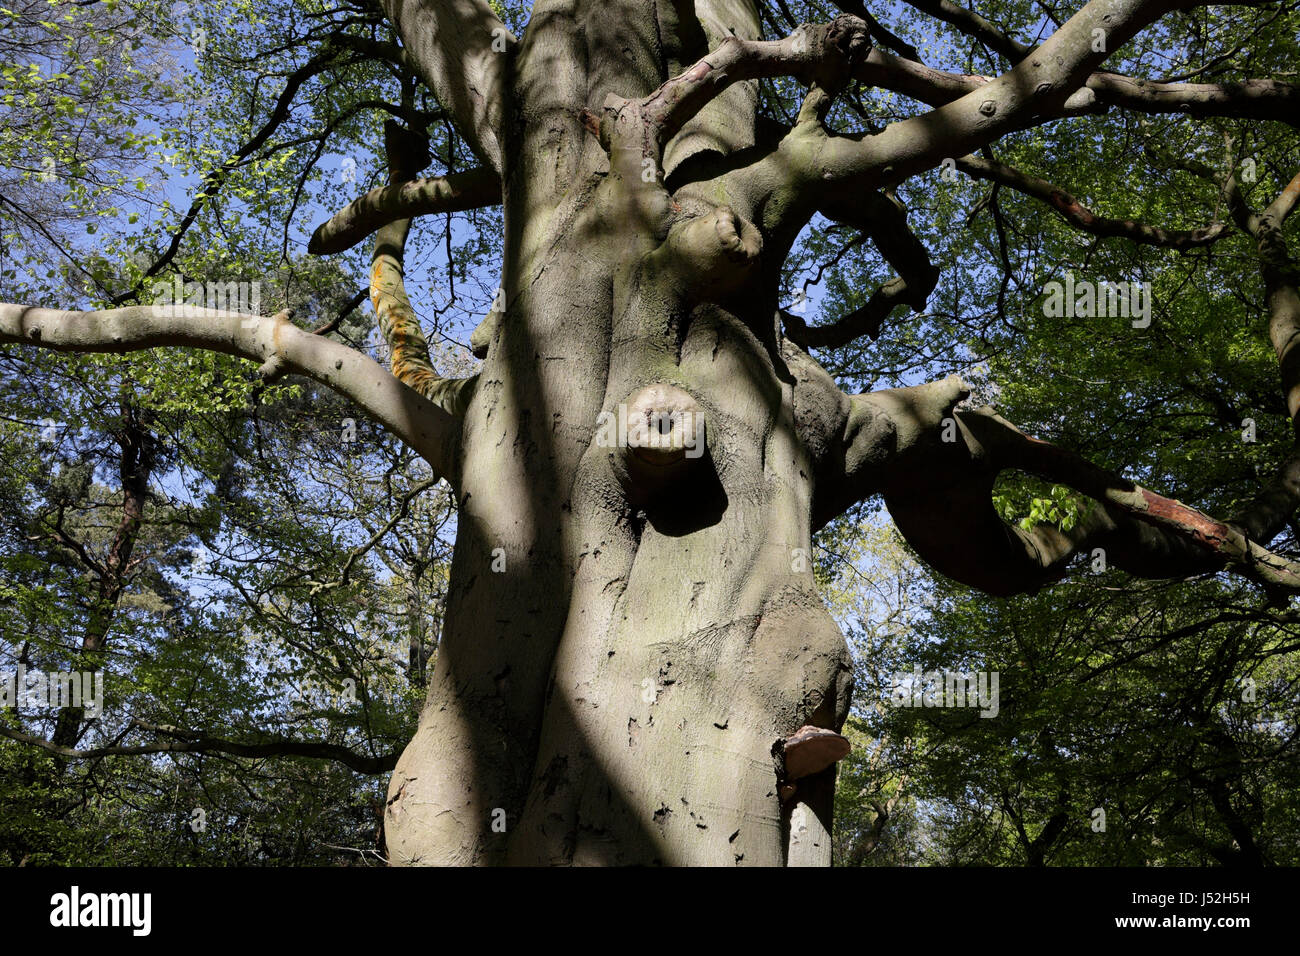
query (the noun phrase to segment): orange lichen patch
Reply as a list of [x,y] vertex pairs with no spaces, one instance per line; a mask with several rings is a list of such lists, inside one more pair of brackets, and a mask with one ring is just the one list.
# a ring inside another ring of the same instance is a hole
[[397,258],[389,254],[378,254],[373,261],[370,276],[371,301],[376,313],[380,331],[389,347],[391,371],[399,380],[428,397],[442,380],[429,360],[427,342],[404,288],[404,274],[402,265]]

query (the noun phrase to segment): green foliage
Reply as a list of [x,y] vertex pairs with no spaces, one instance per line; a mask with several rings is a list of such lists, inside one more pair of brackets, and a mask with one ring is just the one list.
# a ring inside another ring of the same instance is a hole
[[[103,666],[109,690],[105,715],[80,728],[79,748],[160,742],[172,726],[238,742],[291,739],[331,743],[374,757],[410,739],[441,622],[453,504],[416,461],[335,397],[300,379],[262,388],[246,362],[179,350],[83,357],[0,349],[0,668]],[[1189,864],[1297,860],[1297,620],[1252,589],[1221,578],[1139,584],[1114,568],[1075,567],[1069,582],[1021,599],[992,600],[929,574],[870,502],[819,533],[815,577],[854,647],[857,696],[836,801],[835,855],[847,864]],[[386,36],[376,12],[310,0],[192,4],[121,0],[88,5],[8,0],[0,21],[0,300],[85,305],[152,300],[155,282],[259,280],[266,311],[292,306],[304,327],[333,319],[362,284],[364,250],[321,264],[300,253],[319,220],[383,178],[382,102],[425,127],[438,170],[462,169],[472,161],[428,94],[327,38]],[[894,313],[879,338],[816,356],[849,392],[904,385],[960,371],[985,402],[1027,430],[1215,514],[1233,514],[1279,466],[1291,440],[1251,245],[1238,235],[1205,249],[1176,254],[1079,233],[1038,200],[931,170],[896,190],[943,276],[923,315]],[[0,848],[10,864],[317,864],[375,861],[385,779],[319,760],[179,753],[69,761],[0,736]],[[1257,162],[1245,196],[1257,206],[1290,178],[1300,158],[1295,129],[1167,114],[1140,120],[1117,110],[1014,133],[995,144],[993,156],[1068,189],[1099,214],[1191,229],[1223,216],[1217,192],[1167,158],[1194,155],[1221,166]],[[1109,64],[1137,76],[1178,76],[1228,53],[1208,74],[1221,81],[1287,73],[1300,58],[1298,13],[1222,6],[1167,17]],[[470,212],[413,237],[407,272],[435,304],[426,331],[463,340],[491,297],[502,244],[499,212]],[[781,275],[786,305],[808,284],[813,324],[857,309],[892,271],[856,232],[818,218],[800,238]],[[80,646],[104,615],[102,563],[123,526],[123,437],[135,418],[158,445],[145,512],[98,657]],[[1044,283],[1069,271],[1081,278],[1151,282],[1156,312],[1147,330],[1118,319],[1045,316]],[[890,706],[892,685],[915,667],[999,673],[1000,713]],[[993,76],[1007,63],[947,25],[899,4],[871,11],[935,67]],[[994,504],[1007,522],[1072,529],[1086,503],[1067,489],[1008,473],[996,486]],[[839,132],[872,132],[915,111],[902,96],[854,85],[827,118]],[[1040,3],[992,0],[979,11],[1027,42],[1049,28]],[[768,34],[836,15],[832,3],[764,4]],[[760,85],[766,115],[790,123],[802,92],[791,80]],[[50,739],[58,718],[43,710],[0,711],[4,730]],[[287,79],[329,49],[337,59],[307,78],[283,116],[274,111]],[[340,322],[341,339],[366,348],[374,320],[354,311]],[[528,3],[491,1],[516,35],[527,24]],[[1274,545],[1292,556],[1300,547],[1291,531]],[[1257,442],[1242,441],[1243,420],[1256,422]]]
[[[338,745],[366,758],[392,754],[410,738],[438,639],[449,558],[451,502],[423,465],[336,396],[294,376],[263,388],[250,364],[226,356],[175,349],[126,355],[67,356],[6,348],[0,351],[0,677],[28,669],[104,668],[105,713],[81,727],[76,747],[151,746],[173,739],[165,727],[239,743],[298,741]],[[378,175],[381,111],[360,103],[403,102],[394,77],[375,63],[340,54],[330,70],[311,76],[258,151],[239,152],[271,119],[286,77],[319,52],[328,29],[366,34],[365,16],[334,24],[320,3],[174,5],[136,0],[59,8],[33,0],[1,11],[11,21],[0,37],[0,196],[0,299],[103,305],[120,296],[149,303],[176,281],[259,282],[264,313],[291,306],[302,323],[320,324],[337,317],[365,279],[354,261],[309,259],[298,252],[324,208],[340,206]],[[178,753],[65,762],[12,739],[0,738],[0,849],[9,864],[344,864],[378,862],[386,774],[365,774],[319,759]],[[141,423],[156,448],[143,522],[134,530],[125,522],[123,469],[128,419]],[[0,712],[8,730],[50,740],[57,713],[31,707]],[[119,597],[104,605],[107,556],[124,533],[134,545]],[[489,257],[500,226],[448,245],[465,254],[457,279]],[[343,317],[338,335],[365,349],[374,319],[355,311]],[[357,181],[343,181],[320,162],[326,146],[357,161]],[[464,148],[441,126],[431,132],[441,161],[460,162]],[[104,651],[88,652],[80,645],[107,620]],[[146,276],[176,237],[176,254]],[[463,308],[478,308],[462,286]],[[196,203],[205,182],[216,191]]]
[[[1140,583],[1087,554],[1066,581],[1031,597],[989,599],[898,558],[899,545],[880,540],[880,520],[854,513],[821,531],[821,579],[858,656],[853,754],[841,764],[835,845],[840,863],[1167,865],[1261,861],[1295,865],[1295,727],[1300,716],[1297,620],[1256,590],[1225,578]],[[1085,235],[1038,200],[962,176],[950,182],[936,169],[903,183],[897,194],[943,275],[923,315],[895,311],[878,339],[815,355],[841,381],[864,391],[960,374],[973,386],[972,404],[989,405],[1028,432],[1217,516],[1233,515],[1276,473],[1293,445],[1252,242],[1239,232],[1207,248],[1179,253]],[[1259,209],[1289,181],[1300,161],[1296,130],[1273,124],[1114,112],[1011,134],[991,148],[993,158],[1065,188],[1097,214],[1189,230],[1225,217],[1217,190],[1170,160],[1196,157],[1220,169],[1253,159],[1259,176],[1241,187]],[[1299,56],[1297,12],[1207,8],[1164,19],[1107,64],[1121,73],[1155,77],[1183,74],[1226,52],[1211,72],[1215,83],[1285,73]],[[784,303],[809,281],[811,325],[861,306],[892,270],[854,231],[817,219],[786,264]],[[1000,672],[1001,711],[990,720],[972,710],[890,707],[891,684],[918,665],[923,669]],[[1145,330],[1113,317],[1048,317],[1044,284],[1069,272],[1077,279],[1151,282],[1154,320]],[[994,76],[1006,63],[948,27],[905,8],[874,12],[889,29],[925,50],[928,66]],[[993,500],[1002,520],[1026,529],[1045,522],[1068,532],[1089,503],[1068,488],[1004,472]],[[879,90],[855,90],[831,114],[843,132],[877,127],[899,116],[898,99]],[[980,3],[979,12],[1027,42],[1038,35],[1042,8],[1025,2]],[[795,19],[815,20],[830,12],[817,4],[791,4]],[[1300,546],[1290,529],[1272,547],[1294,558]],[[873,836],[878,807],[896,796],[887,823]],[[879,595],[916,594],[889,607]],[[1255,422],[1255,442],[1244,440],[1247,419]]]

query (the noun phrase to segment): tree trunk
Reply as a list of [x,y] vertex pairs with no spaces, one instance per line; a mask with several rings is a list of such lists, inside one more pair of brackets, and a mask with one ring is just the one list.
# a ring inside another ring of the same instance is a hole
[[[134,405],[123,401],[121,431],[116,435],[119,448],[119,474],[123,497],[121,516],[106,554],[91,570],[97,575],[96,594],[81,641],[80,654],[75,657],[73,670],[86,667],[100,670],[110,629],[124,590],[133,552],[142,526],[150,479],[157,461],[158,443]],[[70,706],[60,710],[51,742],[62,747],[75,747],[85,727],[83,708]]]
[[[540,4],[515,67],[522,116],[505,147],[505,312],[489,318],[488,355],[463,426],[457,538],[445,629],[419,730],[397,765],[390,787],[385,835],[397,863],[783,864],[787,856],[789,805],[783,814],[772,747],[805,724],[839,729],[849,704],[850,664],[846,643],[816,592],[811,572],[811,467],[794,429],[793,377],[776,342],[776,276],[784,249],[766,259],[745,245],[744,197],[698,199],[699,235],[672,224],[674,214],[661,187],[644,181],[639,153],[623,168],[582,125],[575,104],[597,112],[607,93],[646,95],[682,62],[653,56],[657,29],[651,4],[610,3],[581,25],[565,18],[562,4]],[[662,478],[623,447],[603,444],[597,420],[656,383],[699,404],[707,451]],[[722,135],[752,137],[753,95],[736,87]],[[756,37],[757,21],[738,3],[732,25]],[[557,69],[553,62],[581,63],[585,44],[589,76]],[[679,163],[691,150],[685,134],[668,158]],[[829,804],[807,815],[829,821]]]

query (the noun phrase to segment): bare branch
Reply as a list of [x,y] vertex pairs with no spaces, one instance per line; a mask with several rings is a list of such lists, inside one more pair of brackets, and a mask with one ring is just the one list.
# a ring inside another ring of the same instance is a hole
[[809,326],[798,316],[782,310],[780,314],[787,338],[804,348],[832,348],[844,346],[864,335],[873,340],[877,338],[884,322],[897,307],[910,303],[914,297],[907,281],[900,277],[894,277],[878,287],[864,305],[827,325]]
[[343,252],[361,242],[383,226],[401,219],[412,219],[420,216],[458,212],[495,205],[501,203],[501,184],[496,174],[486,169],[477,168],[440,177],[418,179],[377,187],[349,204],[316,229],[308,245],[308,252],[316,256]]
[[975,74],[958,74],[922,65],[918,62],[895,56],[874,48],[854,72],[855,78],[870,86],[894,91],[931,106],[943,106],[993,81],[993,77]]
[[928,251],[909,229],[904,209],[898,202],[879,193],[868,193],[855,203],[835,208],[824,208],[820,211],[832,220],[851,223],[866,231],[882,255],[900,274],[879,286],[864,306],[828,325],[809,327],[798,317],[786,312],[781,313],[787,337],[804,348],[842,346],[865,334],[875,339],[882,324],[897,306],[906,305],[919,312],[923,310],[940,274],[929,258]]
[[399,497],[397,509],[365,542],[349,551],[340,572],[337,580],[327,583],[311,581],[311,593],[315,595],[348,586],[352,569],[358,560],[370,552],[408,515],[412,501],[421,494],[437,485],[439,479],[431,478],[413,485]]
[[36,345],[57,351],[122,353],[164,346],[200,348],[229,354],[304,375],[344,395],[427,460],[435,472],[455,482],[451,447],[458,431],[458,422],[449,413],[394,377],[362,353],[297,327],[282,314],[272,318],[179,305],[143,306],[88,312],[53,310],[14,304],[0,304],[0,343]]
[[345,303],[340,308],[331,319],[311,331],[313,335],[327,335],[337,330],[342,321],[346,318],[364,302],[369,298],[368,288],[362,288]]
[[1015,63],[1024,58],[1033,48],[1015,39],[975,11],[966,9],[948,0],[904,0],[912,7],[950,24]]
[[112,298],[112,304],[120,305],[136,298],[148,280],[157,275],[175,258],[186,234],[206,206],[219,192],[231,172],[263,146],[277,128],[288,119],[294,99],[302,85],[312,77],[350,62],[340,60],[331,39],[320,52],[290,74],[271,114],[258,132],[225,161],[206,175],[186,214],[173,232],[168,246],[144,272],[139,283],[131,289]]
[[1046,181],[1029,175],[1013,167],[970,155],[956,160],[957,168],[976,178],[992,181],[1048,203],[1071,225],[1083,231],[1102,237],[1119,237],[1154,246],[1178,249],[1196,248],[1214,243],[1229,233],[1230,228],[1226,223],[1216,222],[1208,226],[1192,230],[1168,230],[1129,219],[1116,219],[1099,216],[1066,191]]

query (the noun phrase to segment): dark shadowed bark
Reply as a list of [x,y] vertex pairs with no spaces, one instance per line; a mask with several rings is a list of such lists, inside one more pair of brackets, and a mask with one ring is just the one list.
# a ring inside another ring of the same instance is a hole
[[[121,424],[114,438],[119,446],[118,469],[122,492],[121,515],[105,554],[98,558],[92,557],[82,544],[71,539],[61,527],[54,529],[53,534],[60,543],[74,552],[94,577],[95,591],[87,624],[80,643],[79,669],[100,670],[111,625],[126,585],[133,552],[142,526],[149,489],[149,482],[157,460],[157,440],[141,420],[138,410],[128,402],[123,402]],[[60,710],[52,740],[58,747],[75,747],[83,727],[83,708],[69,707]]]

